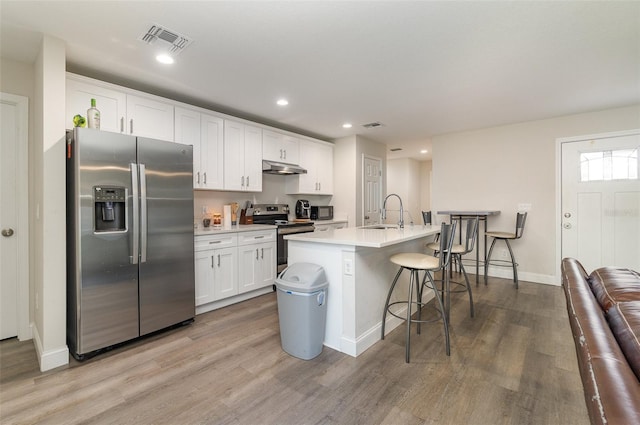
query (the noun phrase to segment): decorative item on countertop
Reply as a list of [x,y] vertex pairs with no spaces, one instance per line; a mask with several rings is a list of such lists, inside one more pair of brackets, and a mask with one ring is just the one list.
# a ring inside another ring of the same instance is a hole
[[203,211],[202,219],[204,229],[205,228],[209,228],[211,224],[211,217],[208,212],[208,207],[204,205],[202,213]]
[[100,129],[100,113],[96,106],[96,101],[93,97],[91,100],[91,107],[87,111],[87,117],[88,127],[94,129]]
[[223,224],[225,228],[227,228],[231,227],[232,220],[231,217],[231,205],[224,205],[223,210]]
[[231,204],[231,224],[233,225],[237,225],[237,219],[238,203],[235,203],[235,202]]
[[213,213],[213,225],[215,228],[219,228],[222,227],[222,218],[220,213]]

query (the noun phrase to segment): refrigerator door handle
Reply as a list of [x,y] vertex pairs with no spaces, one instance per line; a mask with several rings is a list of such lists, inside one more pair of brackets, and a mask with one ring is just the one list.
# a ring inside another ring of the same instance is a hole
[[140,212],[140,234],[141,244],[140,250],[141,254],[140,261],[141,263],[145,263],[147,258],[147,198],[146,175],[146,169],[144,164],[139,164],[140,172],[140,201],[141,205]]
[[132,240],[130,260],[130,264],[138,264],[139,240],[139,196],[138,187],[139,189],[138,180],[138,166],[134,163],[130,163],[131,182],[132,192],[132,221],[133,225],[132,234]]

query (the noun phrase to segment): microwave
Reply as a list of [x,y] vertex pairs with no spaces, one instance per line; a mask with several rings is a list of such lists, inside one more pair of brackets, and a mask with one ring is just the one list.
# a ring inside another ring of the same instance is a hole
[[311,220],[333,220],[333,206],[311,206],[310,217]]

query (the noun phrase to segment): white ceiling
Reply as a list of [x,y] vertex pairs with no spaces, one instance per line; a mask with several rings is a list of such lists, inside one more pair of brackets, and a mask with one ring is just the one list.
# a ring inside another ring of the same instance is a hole
[[[388,157],[425,158],[417,153],[434,135],[636,104],[640,102],[640,2],[373,2],[307,1],[303,2],[125,1],[0,1],[1,56],[31,63],[36,57],[41,32],[57,37],[67,42],[67,62],[70,70],[329,140],[354,134],[404,149]],[[154,61],[154,48],[137,40],[154,22],[195,40],[170,67]],[[291,104],[284,108],[274,105],[279,96],[288,98]],[[377,129],[363,129],[362,124],[377,121],[385,125]],[[353,122],[353,129],[342,129],[343,122]]]

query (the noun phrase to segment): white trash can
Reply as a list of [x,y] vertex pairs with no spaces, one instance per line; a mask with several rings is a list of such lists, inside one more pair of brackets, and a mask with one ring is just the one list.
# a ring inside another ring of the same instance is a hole
[[285,269],[275,281],[277,292],[277,300],[282,350],[293,356],[307,361],[317,356],[322,352],[325,330],[327,309],[326,304],[328,284],[324,270],[321,266],[309,263],[296,263]]

